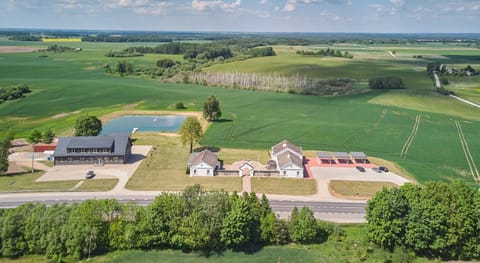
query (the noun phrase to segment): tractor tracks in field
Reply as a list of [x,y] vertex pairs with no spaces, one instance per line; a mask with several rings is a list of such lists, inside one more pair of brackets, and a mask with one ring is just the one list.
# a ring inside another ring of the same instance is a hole
[[459,137],[461,145],[463,150],[472,176],[475,181],[479,181],[480,177],[479,171],[474,160],[467,142],[465,137],[463,131],[461,124],[459,121],[455,121],[455,123]]
[[365,128],[359,133],[356,134],[345,141],[344,145],[347,147],[353,146],[352,145],[353,143],[360,138],[365,136],[365,135],[378,127],[379,125],[383,120],[387,114],[388,110],[387,109],[383,109],[378,116],[374,123],[373,123],[371,127]]
[[413,126],[409,136],[404,144],[400,153],[400,157],[402,158],[406,158],[408,151],[413,142],[414,139],[418,131],[421,121],[421,117],[420,115],[416,115],[415,122]]

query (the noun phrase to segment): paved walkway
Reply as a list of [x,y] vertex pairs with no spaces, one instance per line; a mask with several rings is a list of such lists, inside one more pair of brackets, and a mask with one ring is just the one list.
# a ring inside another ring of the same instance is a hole
[[249,193],[251,192],[251,177],[249,176],[243,176],[242,181],[242,192],[246,192]]

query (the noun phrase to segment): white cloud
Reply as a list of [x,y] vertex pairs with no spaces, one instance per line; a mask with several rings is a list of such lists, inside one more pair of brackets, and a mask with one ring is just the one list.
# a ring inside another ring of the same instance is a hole
[[192,3],[192,8],[196,10],[203,11],[210,9],[212,10],[217,9],[222,9],[226,11],[230,11],[240,7],[241,3],[241,0],[236,0],[233,2],[229,3],[225,1],[221,0],[205,1],[193,0]]

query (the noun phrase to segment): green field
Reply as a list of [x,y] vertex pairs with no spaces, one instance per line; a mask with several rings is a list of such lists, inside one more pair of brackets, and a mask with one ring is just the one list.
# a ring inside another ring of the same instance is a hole
[[[274,72],[292,75],[299,73],[318,78],[347,77],[364,83],[370,76],[385,75],[397,75],[403,77],[408,89],[400,91],[370,91],[355,95],[334,97],[317,97],[177,84],[162,84],[159,80],[136,77],[123,77],[107,75],[102,68],[105,63],[115,63],[116,59],[102,56],[109,50],[121,50],[127,44],[97,43],[76,43],[67,45],[84,47],[84,51],[52,54],[47,58],[41,58],[39,53],[0,54],[0,86],[24,83],[31,85],[33,93],[22,99],[0,104],[0,136],[10,130],[16,131],[16,137],[24,137],[33,129],[51,128],[58,134],[70,134],[75,120],[80,114],[85,112],[102,115],[127,107],[139,110],[157,110],[172,109],[172,105],[180,101],[189,106],[188,110],[200,110],[204,100],[212,93],[219,98],[223,113],[223,121],[211,124],[201,144],[228,148],[257,149],[264,152],[277,142],[286,139],[300,145],[306,150],[359,151],[397,163],[420,182],[431,180],[450,180],[461,177],[469,182],[473,181],[456,129],[455,120],[461,121],[475,164],[480,167],[480,141],[475,138],[480,128],[480,114],[479,110],[433,92],[433,84],[424,71],[427,61],[447,61],[451,64],[460,63],[464,66],[466,57],[480,55],[480,50],[443,46],[421,47],[432,55],[419,60],[410,58],[420,50],[397,46],[379,47],[357,47],[351,52],[355,59],[300,57],[294,54],[295,48],[277,47],[277,57],[258,58],[213,66],[206,70],[215,71]],[[152,64],[163,55],[149,55],[144,57],[125,59],[139,65]],[[421,118],[418,130],[410,142],[411,132],[417,115]],[[391,58],[386,49],[397,51],[399,58]],[[0,45],[13,45],[19,43],[0,40]],[[149,174],[158,175],[162,173],[150,169]],[[472,79],[469,84],[474,87],[479,83]],[[467,82],[462,79],[456,81],[456,85]],[[409,151],[404,155],[402,150],[407,146]],[[348,46],[343,46],[343,50],[350,50]]]

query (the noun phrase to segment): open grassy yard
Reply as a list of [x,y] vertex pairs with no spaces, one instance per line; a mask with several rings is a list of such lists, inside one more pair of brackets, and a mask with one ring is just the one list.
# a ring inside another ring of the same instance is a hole
[[44,173],[40,172],[31,173],[27,172],[22,174],[6,175],[0,176],[0,192],[34,192],[57,191],[107,191],[112,189],[118,181],[117,179],[87,180],[78,188],[75,190],[68,190],[77,185],[79,181],[75,180],[45,182],[36,182],[34,181]]
[[270,178],[252,177],[251,180],[252,191],[256,193],[275,194],[298,195],[311,195],[315,194],[317,189],[316,185],[316,181],[311,179],[304,179],[282,178]]
[[135,144],[144,145],[153,145],[154,148],[143,162],[129,181],[126,187],[133,190],[167,190],[172,191],[185,189],[185,187],[196,184],[202,185],[205,189],[212,190],[241,191],[242,186],[241,178],[237,177],[191,177],[186,174],[187,163],[189,156],[188,147],[182,145],[178,137],[171,137],[158,135],[154,133],[138,133],[134,136]]
[[389,188],[396,187],[396,185],[392,183],[388,182],[377,182],[355,181],[345,181],[331,180],[330,183],[329,188],[333,193],[335,195],[343,196],[349,198],[354,198],[367,199],[373,197],[375,193],[385,188]]
[[[266,158],[266,149],[286,138],[308,150],[349,151],[363,151],[370,155],[395,162],[420,182],[431,180],[449,181],[456,178],[462,178],[469,182],[473,181],[455,126],[455,120],[461,121],[475,164],[480,165],[480,142],[474,138],[480,128],[479,110],[433,92],[433,84],[424,71],[427,61],[445,61],[465,63],[464,59],[453,56],[472,56],[480,54],[480,49],[458,50],[453,47],[421,47],[435,53],[427,58],[415,60],[410,57],[417,51],[400,50],[399,46],[374,47],[357,47],[351,52],[355,59],[299,57],[287,47],[281,47],[276,57],[251,59],[212,67],[207,70],[226,70],[276,72],[293,75],[297,73],[320,77],[347,77],[363,81],[376,74],[393,74],[403,77],[409,89],[400,91],[371,91],[361,94],[338,97],[322,97],[217,88],[204,86],[161,83],[157,80],[134,77],[123,77],[107,75],[101,67],[105,63],[114,63],[115,59],[103,57],[110,49],[118,50],[129,44],[85,43],[83,52],[53,54],[46,58],[40,58],[38,53],[0,54],[0,86],[28,83],[34,91],[25,98],[0,104],[0,136],[11,130],[16,132],[16,137],[26,137],[32,129],[45,130],[50,127],[58,134],[71,134],[73,125],[80,114],[87,113],[103,116],[118,110],[172,110],[171,106],[177,102],[183,102],[190,111],[199,111],[207,97],[213,94],[219,98],[223,114],[223,121],[211,124],[202,141],[202,145],[213,145],[225,148],[248,149],[244,152],[221,152],[220,156],[226,161],[237,160],[237,154],[256,160]],[[211,188],[240,189],[240,178],[190,178],[184,174],[189,151],[179,145],[178,138],[163,138],[164,147],[158,147],[144,162],[127,186],[132,189],[183,189],[183,185],[200,183]],[[161,55],[151,57],[127,58],[135,63],[153,63]],[[417,116],[422,117],[417,131],[412,135],[412,130]],[[400,57],[395,59],[387,53],[387,49],[396,50]],[[1,44],[16,44],[5,40]],[[341,47],[345,51],[354,47]],[[161,176],[161,180],[149,180]],[[139,137],[139,142],[148,139]],[[403,148],[409,148],[404,155]]]

